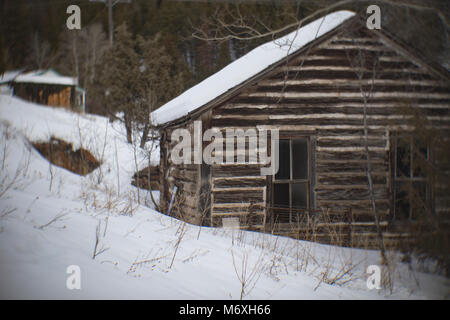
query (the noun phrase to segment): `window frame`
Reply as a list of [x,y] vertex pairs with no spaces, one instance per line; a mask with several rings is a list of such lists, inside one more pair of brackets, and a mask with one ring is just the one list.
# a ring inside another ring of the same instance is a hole
[[[424,183],[425,187],[425,202],[431,204],[433,203],[432,199],[432,195],[429,178],[425,174],[422,176],[416,176],[414,172],[414,160],[415,150],[414,136],[406,134],[394,134],[392,138],[393,155],[392,159],[393,167],[392,179],[393,213],[392,220],[401,220],[400,216],[401,216],[400,212],[397,212],[397,187],[401,184],[407,184],[409,189],[414,188],[414,183]],[[399,140],[407,141],[409,149],[409,171],[408,176],[403,175],[398,168],[398,150]],[[409,205],[409,210],[407,220],[411,221],[414,220],[414,212],[410,195],[408,194],[407,198]],[[432,154],[430,146],[426,145],[426,161],[432,161]]]
[[[311,211],[312,205],[312,187],[313,173],[312,166],[313,168],[312,159],[313,161],[312,152],[312,141],[310,136],[290,134],[280,134],[279,140],[289,140],[289,153],[290,157],[289,162],[289,179],[276,179],[276,175],[272,175],[270,181],[271,191],[270,204],[272,215],[273,217],[275,215],[275,211],[286,211],[286,215],[289,214],[289,223],[296,222],[292,219],[294,214]],[[307,179],[294,179],[293,152],[293,140],[298,140],[305,140],[307,145],[307,159],[308,163],[307,168]],[[293,207],[293,185],[297,183],[305,183],[306,187],[307,197],[306,195],[307,205],[305,208],[297,208]],[[275,206],[275,184],[289,184],[289,207],[284,208]]]

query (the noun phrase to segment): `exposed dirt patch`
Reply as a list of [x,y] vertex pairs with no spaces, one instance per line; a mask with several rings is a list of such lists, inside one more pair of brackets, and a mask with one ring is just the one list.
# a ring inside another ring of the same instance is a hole
[[131,184],[137,187],[149,190],[159,190],[159,177],[160,175],[159,170],[159,166],[150,166],[150,170],[149,172],[149,167],[147,167],[134,174]]
[[39,142],[33,143],[34,148],[42,155],[53,164],[83,176],[91,172],[98,167],[99,167],[100,163],[90,152],[82,148],[81,148],[73,152],[73,145],[63,140],[53,137],[51,137],[49,142]]

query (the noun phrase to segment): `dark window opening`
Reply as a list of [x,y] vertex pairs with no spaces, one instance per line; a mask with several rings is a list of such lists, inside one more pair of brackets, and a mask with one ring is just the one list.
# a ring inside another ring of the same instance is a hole
[[311,208],[310,202],[311,194],[310,188],[311,184],[310,155],[310,140],[306,138],[283,138],[279,140],[279,169],[277,173],[273,178],[273,182],[272,209],[274,222],[296,222],[296,215],[300,214]]
[[426,168],[430,159],[430,152],[428,147],[413,137],[396,137],[393,144],[395,161],[394,176],[394,220],[411,220],[418,216],[418,213],[425,210],[429,206],[431,197],[426,172]]

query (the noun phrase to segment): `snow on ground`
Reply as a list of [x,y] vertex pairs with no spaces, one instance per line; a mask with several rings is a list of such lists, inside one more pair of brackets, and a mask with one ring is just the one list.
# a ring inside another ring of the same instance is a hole
[[[76,114],[64,110],[35,105],[16,98],[0,95],[0,153],[1,163],[0,186],[0,299],[240,299],[242,286],[238,278],[246,278],[243,299],[401,299],[448,298],[449,284],[447,279],[424,271],[413,264],[412,269],[400,262],[395,263],[393,292],[366,288],[367,266],[379,263],[379,254],[375,251],[334,247],[253,232],[193,226],[159,213],[144,205],[137,205],[148,198],[147,192],[131,187],[130,182],[136,166],[134,147],[126,143],[122,126],[118,123],[109,123],[104,117]],[[73,143],[76,147],[82,145],[103,161],[102,165],[87,176],[81,177],[64,169],[52,166],[30,146],[30,141],[47,140],[52,135]],[[81,273],[81,289],[69,290],[66,285],[69,276],[66,272],[70,265],[79,265]],[[137,157],[139,170],[147,164],[143,155],[138,152]],[[98,254],[93,258],[97,227],[99,236]],[[396,255],[392,259],[396,261],[401,257]],[[152,160],[157,161],[157,151]]]

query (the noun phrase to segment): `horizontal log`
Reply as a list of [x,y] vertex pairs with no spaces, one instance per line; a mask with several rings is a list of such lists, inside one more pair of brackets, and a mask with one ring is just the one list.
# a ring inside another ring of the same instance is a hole
[[[343,120],[352,119],[361,120],[365,117],[361,114],[348,114],[344,112],[334,113],[329,113],[315,113],[305,114],[301,113],[297,114],[274,114],[254,115],[245,117],[249,122],[253,121],[264,120],[278,120],[311,119],[320,119]],[[411,119],[412,115],[395,115],[366,115],[365,118],[371,120],[386,120],[386,122],[393,120],[399,119],[404,120]],[[218,114],[213,116],[213,120],[220,119],[241,119],[243,115],[222,115]],[[450,117],[440,117],[441,120],[449,121]],[[431,115],[428,119],[433,119]]]
[[330,57],[327,59],[316,59],[312,56],[302,60],[297,60],[294,62],[289,63],[284,67],[280,70],[287,71],[285,70],[294,71],[300,71],[304,68],[308,68],[312,69],[315,67],[319,70],[324,69],[322,68],[327,67],[331,70],[337,67],[345,67],[358,70],[362,67],[373,67],[377,70],[382,70],[393,71],[398,70],[403,71],[406,69],[420,69],[420,67],[408,61],[393,61],[376,59],[365,59],[362,64],[358,61],[351,61],[351,60],[339,57],[336,58]]
[[[233,210],[228,209],[224,209],[220,210],[219,208],[214,208],[211,214],[214,217],[218,217],[237,216],[244,216],[249,214],[249,211],[235,210],[234,211],[235,208],[231,209]],[[263,211],[252,211],[252,215],[256,215],[265,216],[265,212]]]
[[350,42],[345,44],[338,44],[331,42],[330,43],[326,43],[318,46],[318,48],[332,49],[343,50],[343,51],[348,50],[358,50],[373,51],[377,51],[394,52],[385,46],[380,44],[376,45],[363,44],[359,43],[354,43]]
[[301,78],[301,72],[314,71],[314,72],[319,71],[344,72],[352,72],[359,76],[360,74],[367,73],[372,73],[373,77],[371,78],[376,78],[380,75],[387,74],[401,73],[414,74],[422,74],[426,73],[425,69],[414,67],[414,65],[408,64],[408,68],[402,68],[401,62],[396,65],[391,64],[392,67],[383,69],[379,66],[375,66],[372,64],[359,64],[351,65],[347,64],[339,65],[324,65],[320,66],[316,65],[305,65],[309,63],[304,63],[296,66],[289,65],[279,68],[280,72],[287,73],[299,73]]
[[[256,105],[253,107],[249,104],[233,104],[233,108],[228,108],[216,109],[213,114],[213,118],[218,119],[227,117],[231,119],[242,117],[249,117],[250,119],[263,120],[280,118],[283,119],[283,116],[292,117],[303,115],[303,118],[312,117],[318,117],[318,115],[353,115],[362,117],[364,113],[364,104],[362,103],[334,104],[322,104],[313,106],[309,105],[296,104],[286,105],[282,104],[264,105]],[[367,105],[366,112],[367,116],[385,116],[400,115],[399,103],[394,104],[384,104],[381,106],[378,104]],[[450,112],[450,107],[440,104],[419,105],[416,109],[421,109],[425,116],[449,116]],[[241,107],[234,108],[236,105]]]
[[[349,147],[323,147],[317,146],[316,148],[316,152],[342,152],[346,153],[351,152],[366,152],[366,151],[366,147],[355,147],[357,146]],[[370,152],[380,152],[387,151],[390,149],[386,146],[380,147],[376,147],[369,146],[367,149]]]
[[283,71],[272,75],[269,79],[273,80],[288,79],[292,80],[297,79],[325,79],[334,81],[336,79],[357,80],[361,79],[366,80],[374,79],[385,80],[393,80],[395,79],[406,80],[410,79],[419,81],[420,80],[436,80],[432,76],[422,71],[412,72],[379,72],[382,70],[378,70],[375,74],[373,70],[369,70],[366,72],[356,72],[353,70],[303,70],[301,71]]
[[380,86],[401,86],[408,87],[406,86],[419,87],[446,87],[445,82],[437,80],[414,80],[392,79],[371,79],[355,80],[337,79],[333,80],[333,86],[330,86],[330,80],[314,79],[303,79],[298,79],[274,80],[268,79],[262,80],[258,82],[258,86],[280,86],[313,85],[322,85],[330,87],[338,88],[345,87],[356,87],[373,85]]
[[[280,126],[304,126],[305,129],[309,127],[309,130],[315,130],[322,126],[344,126],[362,126],[364,122],[363,117],[359,115],[351,116],[347,116],[343,115],[339,117],[335,116],[317,116],[313,117],[301,116],[293,116],[286,117],[266,117],[247,119],[244,117],[219,117],[212,120],[212,127],[245,127],[249,128],[257,126],[258,127],[271,126],[275,127]],[[374,127],[378,126],[393,130],[404,127],[411,123],[411,117],[395,116],[368,116],[366,122],[369,127]],[[438,126],[449,129],[450,124],[449,117],[443,116],[434,117],[426,116],[429,121],[430,127]]]
[[[316,153],[316,159],[323,160],[366,160],[367,158],[365,151],[356,151],[342,152],[326,151],[322,150],[322,151]],[[370,160],[387,160],[388,156],[387,152],[385,151],[380,152],[380,151],[369,150]]]
[[[328,207],[332,209],[340,208],[341,209],[365,209],[370,208],[372,204],[371,200],[316,200],[316,205],[320,207]],[[381,210],[385,210],[389,208],[390,203],[390,199],[375,199],[376,207]]]
[[[316,199],[317,201],[326,200],[364,200],[371,199],[372,193],[368,189],[364,190],[360,189],[348,189],[332,190],[328,189],[322,190],[316,188],[315,193]],[[373,188],[373,195],[375,199],[388,199],[388,191],[386,187],[381,188]]]
[[[315,190],[345,190],[349,189],[362,190],[367,190],[368,188],[368,184],[366,180],[366,183],[358,185],[357,184],[343,185],[339,184],[335,185],[327,184],[322,184],[316,183],[315,186]],[[374,189],[375,188],[387,188],[386,184],[373,184]]]
[[222,188],[243,187],[265,187],[266,185],[266,177],[260,176],[262,177],[256,176],[258,177],[234,177],[230,179],[231,178],[213,178],[213,188]]
[[[260,97],[283,98],[298,99],[319,97],[322,98],[362,98],[361,92],[316,92],[312,93],[308,92],[278,92],[258,92],[242,93],[239,97]],[[389,92],[367,91],[365,93],[370,100],[379,99],[397,99],[401,98],[412,99],[443,99],[450,100],[450,93],[411,92],[405,92],[401,91]]]
[[318,136],[316,140],[318,144],[326,142],[334,143],[332,142],[336,141],[347,141],[351,142],[355,141],[360,142],[365,142],[367,137],[367,141],[382,141],[385,143],[388,138],[387,136],[383,135],[378,135],[368,134],[366,138],[366,136],[362,135],[331,135],[327,136],[323,135]]
[[240,177],[247,176],[261,176],[261,166],[257,165],[242,165],[236,164],[234,165],[212,165],[212,177],[237,177],[242,176]]
[[[235,209],[233,208],[247,209],[252,205],[258,208],[258,206],[262,208],[265,208],[266,205],[265,202],[256,202],[252,204],[249,202],[241,202],[239,203],[214,203],[212,204],[212,208],[213,210],[220,209]],[[246,210],[241,210],[244,211]]]
[[379,46],[384,44],[380,41],[380,39],[373,37],[363,37],[359,38],[355,37],[356,38],[340,37],[334,37],[332,41],[329,43],[334,44],[341,44],[365,45],[363,44],[375,45]]
[[[316,168],[317,166],[336,165],[353,165],[356,167],[364,167],[368,164],[366,159],[361,160],[359,159],[346,159],[342,160],[328,159],[316,159]],[[387,166],[389,162],[387,162],[382,159],[371,159],[370,163],[373,164],[383,164]]]
[[[338,135],[355,133],[362,135],[364,131],[364,127],[362,124],[356,125],[344,125],[340,124],[324,125],[298,125],[280,124],[262,125],[256,124],[256,128],[260,130],[277,130],[280,132],[292,133],[298,135],[307,135],[318,134],[329,135],[334,133]],[[366,127],[370,134],[375,132],[383,134],[388,130],[405,132],[414,130],[412,126],[404,125],[367,125]],[[248,123],[229,126],[214,126],[213,129],[222,131],[227,128],[244,129],[255,128],[255,123],[253,126]],[[448,129],[450,132],[450,127]]]
[[245,193],[255,191],[264,191],[265,187],[265,185],[263,186],[247,186],[221,187],[213,187],[211,191],[214,193],[223,192],[243,192]]
[[186,179],[190,181],[197,181],[199,176],[199,175],[198,171],[184,170],[180,168],[175,167],[174,169],[170,171],[170,175],[176,178],[185,179]]
[[[368,166],[367,161],[362,161],[358,163],[338,163],[334,162],[328,163],[315,163],[315,167],[316,173],[340,172],[356,172],[354,171],[366,172]],[[371,170],[376,171],[382,171],[389,172],[389,165],[382,162],[375,163],[371,160]]]
[[195,179],[187,177],[183,175],[171,175],[166,179],[172,184],[174,184],[175,180],[178,184],[178,182],[182,183],[189,184],[197,185],[198,181],[198,179]]
[[[316,180],[318,185],[361,185],[369,183],[367,177],[362,173],[355,176],[349,177],[344,175],[340,176],[336,176],[316,175]],[[373,175],[372,180],[374,184],[380,184],[387,185],[388,181],[389,181],[386,175]]]
[[[347,110],[345,108],[353,108],[356,110],[363,108],[364,104],[362,101],[341,103],[332,102],[328,102],[318,105],[311,106],[311,104],[306,104],[300,101],[296,103],[286,104],[277,103],[269,104],[238,103],[231,102],[215,109],[213,114],[224,112],[224,110],[231,110],[236,109],[237,111],[245,109],[253,110],[253,112],[259,112],[257,111],[267,109],[267,112],[273,113],[272,109],[283,110],[281,109],[292,110],[298,109],[302,111],[306,111],[311,110],[318,113],[322,113],[319,111],[324,108],[333,108],[342,109],[349,113],[351,109]],[[368,110],[375,109],[380,109],[388,107],[391,108],[397,108],[401,106],[401,102],[397,100],[390,103],[382,103],[368,102],[365,104]],[[415,104],[414,107],[425,109],[430,108],[443,109],[448,110],[450,106],[446,103],[441,104],[432,103],[428,104]],[[325,109],[324,113],[334,109]]]
[[236,191],[222,190],[213,191],[214,199],[214,203],[238,203],[255,202],[255,203],[264,201],[264,191],[261,187],[256,190],[252,190],[244,191],[240,190]]

